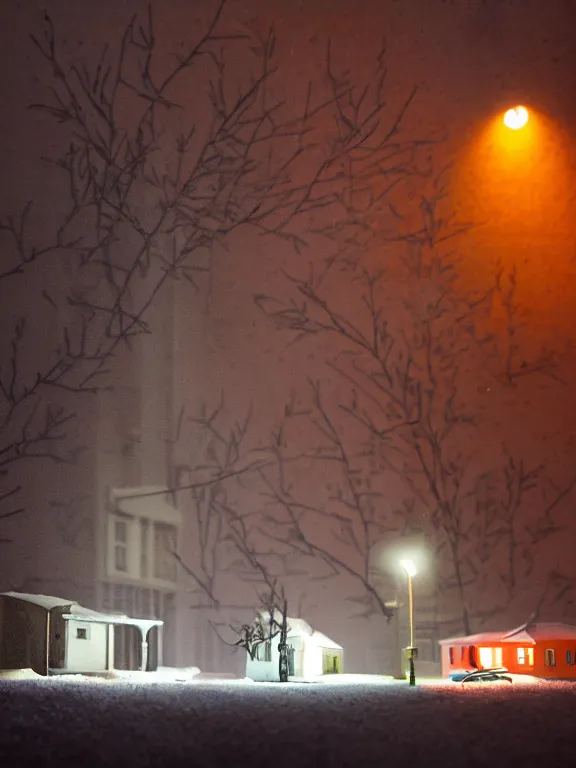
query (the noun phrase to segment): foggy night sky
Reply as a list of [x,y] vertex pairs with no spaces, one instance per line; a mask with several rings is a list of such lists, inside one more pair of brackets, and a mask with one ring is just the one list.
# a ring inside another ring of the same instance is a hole
[[[528,359],[544,348],[558,360],[554,378],[537,374],[520,379],[511,387],[498,388],[489,369],[471,362],[458,395],[478,416],[474,460],[482,472],[504,444],[531,466],[543,465],[547,493],[568,485],[575,474],[576,420],[573,407],[576,364],[574,353],[576,221],[576,114],[573,33],[576,12],[570,0],[378,0],[297,3],[230,1],[223,23],[233,29],[254,21],[263,30],[273,23],[277,37],[277,66],[271,90],[291,105],[302,101],[308,79],[322,83],[326,40],[330,36],[335,64],[360,82],[370,72],[382,38],[386,38],[387,100],[392,115],[415,85],[419,91],[405,118],[405,130],[413,137],[433,132],[446,138],[434,151],[434,168],[451,165],[448,206],[459,219],[474,224],[459,243],[461,275],[467,285],[485,286],[499,263],[505,272],[517,266],[521,353]],[[66,434],[87,448],[73,467],[28,461],[19,469],[20,501],[27,511],[5,522],[1,533],[13,541],[1,547],[0,588],[14,588],[49,575],[52,590],[89,589],[95,563],[92,517],[108,485],[162,484],[159,454],[182,406],[192,414],[202,402],[214,407],[223,390],[229,420],[241,419],[251,401],[255,405],[250,441],[263,446],[292,392],[301,403],[307,398],[306,377],[323,379],[337,411],[350,392],[333,380],[326,364],[330,349],[319,336],[292,346],[290,333],[276,330],[254,303],[255,294],[290,295],[282,270],[306,277],[308,264],[324,255],[319,244],[297,254],[289,243],[242,229],[214,251],[211,279],[195,292],[182,280],[159,297],[150,317],[157,346],[139,352],[140,374],[128,358],[120,359],[113,375],[126,388],[146,380],[140,407],[150,431],[144,434],[141,475],[132,481],[119,479],[118,439],[113,424],[120,417],[113,396],[76,400],[72,409],[80,416]],[[145,2],[5,1],[0,10],[0,214],[3,219],[33,199],[32,238],[38,245],[61,213],[66,190],[42,157],[57,157],[67,145],[67,127],[25,107],[44,98],[51,79],[28,35],[41,33],[43,9],[49,10],[69,61],[91,61],[104,42],[116,40],[133,13],[145,12]],[[75,279],[42,262],[38,271],[0,283],[2,358],[8,358],[15,318],[26,314],[29,325],[23,364],[31,371],[53,345],[59,326],[50,309],[39,310],[38,295],[43,287],[64,296]],[[559,569],[569,581],[576,578],[571,555],[575,532],[571,518],[574,493],[557,508],[565,532],[545,541],[535,557],[543,575],[496,623],[508,625],[525,619],[539,596],[547,572]],[[309,621],[345,645],[359,631],[336,580],[308,588]],[[192,36],[212,3],[169,0],[153,3],[159,47],[168,56],[190,32]],[[497,123],[504,110],[521,102],[531,109],[530,135],[514,146]],[[335,280],[332,297],[343,311],[362,318],[353,282],[345,275]],[[367,668],[380,657],[372,623],[364,623],[365,649],[350,652],[351,663]],[[191,115],[201,126],[202,116],[194,112],[194,89],[201,87],[203,73],[177,92],[177,101],[186,104],[182,125]],[[303,492],[316,502],[323,497],[322,475],[309,465],[299,478]],[[381,474],[389,508],[398,507],[406,496],[396,480]],[[197,443],[178,442],[171,459],[179,465],[197,461]],[[565,601],[550,609],[549,618],[576,621],[569,591]],[[537,491],[520,513],[528,522],[549,499]],[[74,499],[78,514],[55,518],[53,502]],[[493,305],[490,331],[505,334],[503,309]],[[196,664],[194,641],[183,639],[179,660]],[[378,245],[365,255],[370,267],[380,262],[383,251]],[[240,79],[246,74],[246,60],[233,64]],[[170,374],[166,360],[170,343],[175,365]],[[2,262],[14,258],[2,240]],[[298,433],[297,445],[306,445],[307,434]],[[174,401],[166,405],[166,386]]]

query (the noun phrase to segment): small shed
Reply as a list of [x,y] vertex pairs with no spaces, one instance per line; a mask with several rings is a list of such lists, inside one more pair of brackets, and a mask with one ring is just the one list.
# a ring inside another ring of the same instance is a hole
[[440,641],[442,652],[442,673],[446,678],[455,672],[504,667],[514,674],[523,674],[548,679],[576,679],[576,626],[559,623],[528,623],[510,631],[481,633],[469,636],[445,639]]
[[0,595],[0,669],[19,669],[30,668],[42,675],[73,673],[99,674],[111,671],[115,668],[126,669],[153,670],[157,668],[158,633],[164,622],[152,619],[136,619],[123,615],[104,614],[85,608],[72,600],[43,595],[8,592]]
[[[314,630],[305,620],[288,618],[287,642],[289,647],[289,676],[298,678],[311,679],[326,674],[343,673],[343,648],[322,633]],[[257,682],[279,682],[279,635],[273,638],[259,645],[254,660],[247,654],[246,676]],[[267,621],[264,614],[262,620]]]

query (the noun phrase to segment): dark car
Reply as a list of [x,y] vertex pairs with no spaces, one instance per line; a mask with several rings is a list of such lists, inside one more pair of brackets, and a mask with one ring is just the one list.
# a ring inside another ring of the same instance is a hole
[[509,671],[505,668],[496,668],[492,669],[486,669],[470,671],[463,671],[454,673],[450,675],[450,679],[454,682],[466,683],[469,682],[505,682],[512,683],[512,679],[509,675]]

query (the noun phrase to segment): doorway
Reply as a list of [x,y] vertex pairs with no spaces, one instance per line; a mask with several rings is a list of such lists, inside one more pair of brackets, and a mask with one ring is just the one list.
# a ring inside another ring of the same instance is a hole
[[342,658],[343,654],[342,650],[330,649],[322,649],[322,674],[342,674]]

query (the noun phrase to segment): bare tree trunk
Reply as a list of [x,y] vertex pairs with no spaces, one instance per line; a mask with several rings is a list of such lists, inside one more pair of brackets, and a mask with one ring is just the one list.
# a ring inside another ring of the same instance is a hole
[[287,633],[288,629],[287,618],[288,605],[286,599],[284,599],[282,610],[282,618],[280,634],[279,649],[279,678],[280,682],[288,682],[289,672],[289,648],[287,642]]
[[471,623],[462,574],[461,566],[458,558],[455,557],[455,572],[460,605],[463,629],[466,635],[470,635],[472,632],[471,627]]

